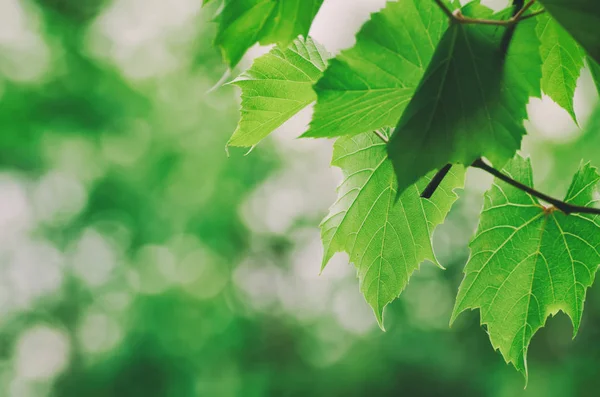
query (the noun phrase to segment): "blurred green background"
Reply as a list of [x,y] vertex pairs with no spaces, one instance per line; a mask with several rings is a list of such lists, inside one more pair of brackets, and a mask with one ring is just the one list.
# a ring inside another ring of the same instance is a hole
[[[308,110],[246,156],[243,151],[223,149],[238,117],[239,95],[231,86],[210,90],[226,71],[218,52],[211,45],[215,27],[209,21],[215,9],[200,9],[200,0],[0,0],[0,397],[369,396],[597,396],[600,385],[600,287],[591,288],[579,336],[571,342],[572,327],[564,314],[552,319],[534,339],[529,355],[530,381],[525,391],[523,378],[493,350],[475,312],[463,315],[451,329],[447,325],[481,204],[481,195],[491,180],[474,171],[456,207],[435,236],[436,252],[447,271],[424,264],[405,292],[386,312],[386,333],[381,332],[359,293],[354,268],[339,254],[320,277],[321,254],[318,224],[333,201],[340,171],[328,168],[332,142],[295,139],[311,117]],[[581,129],[549,99],[532,100],[530,128],[524,151],[532,156],[540,188],[561,196],[582,158],[600,166],[600,111],[588,71],[584,71],[575,102]],[[314,36],[333,52],[352,44],[352,36],[370,12],[384,6],[385,0],[356,0],[351,7],[343,0],[327,0],[313,28]],[[261,49],[245,58],[246,67]]]

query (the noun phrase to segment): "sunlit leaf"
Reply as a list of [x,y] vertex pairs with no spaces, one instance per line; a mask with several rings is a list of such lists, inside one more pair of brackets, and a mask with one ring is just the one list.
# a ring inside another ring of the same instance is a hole
[[[522,137],[526,133],[523,122],[527,115],[526,106],[531,95],[539,95],[539,85],[541,73],[541,60],[539,56],[539,41],[535,33],[535,21],[529,20],[519,24],[507,52],[503,48],[504,29],[495,26],[452,24],[444,35],[416,93],[402,116],[390,142],[388,151],[398,177],[399,191],[403,190],[433,170],[439,169],[448,163],[458,163],[468,165],[481,156],[485,156],[497,166],[501,166],[512,157],[520,146]],[[492,11],[474,2],[462,9],[465,15],[490,19],[495,17]]]
[[542,74],[542,90],[553,100],[567,111],[576,122],[576,117],[573,105],[573,99],[577,83],[581,70],[584,65],[584,53],[576,42],[554,19],[547,15],[541,15],[539,19],[537,30],[541,43],[540,49],[543,63]]
[[539,0],[545,8],[581,45],[596,62],[600,62],[600,36],[597,29],[600,24],[600,2],[597,0]]
[[[481,322],[486,325],[493,346],[501,352],[504,358],[527,376],[527,352],[532,337],[545,323],[547,318],[561,310],[571,318],[576,335],[581,321],[586,291],[593,282],[600,260],[600,216],[574,214],[567,215],[552,207],[546,208],[534,197],[501,181],[497,180],[485,196],[485,203],[477,233],[470,245],[472,253],[465,269],[465,277],[460,287],[452,319],[466,309],[480,308]],[[566,202],[582,206],[593,206],[596,187],[600,177],[595,168],[585,164],[577,172],[566,196]],[[504,172],[527,186],[533,186],[531,164],[518,156],[506,166]]]
[[217,19],[219,26],[215,43],[221,48],[226,62],[232,67],[236,65],[248,49],[258,42],[263,45],[276,44],[285,47],[300,35],[307,36],[313,20],[324,0],[225,0],[225,4]]
[[228,144],[234,146],[252,146],[256,144],[290,118],[315,100],[316,96],[312,88],[313,83],[319,78],[326,65],[327,54],[321,46],[309,38],[305,40],[297,38],[288,48],[282,49],[276,47],[270,52],[256,59],[251,68],[231,83],[242,88],[242,100],[241,119],[235,131]]
[[330,65],[315,87],[318,97],[311,126],[304,136],[309,137],[329,137],[369,132],[379,128],[395,126],[421,79],[438,42],[447,26],[448,19],[433,1],[411,0],[401,0],[397,2],[389,2],[383,10],[372,15],[370,20],[365,24],[357,35],[355,46],[343,52],[331,61]]
[[427,176],[404,192],[396,202],[396,180],[392,166],[386,155],[386,145],[375,133],[364,133],[356,136],[339,138],[335,144],[332,165],[343,169],[344,180],[338,189],[338,199],[321,225],[324,250],[323,268],[335,252],[348,252],[351,261],[357,268],[361,291],[373,309],[379,323],[383,328],[383,308],[397,297],[407,285],[410,276],[424,260],[428,260],[437,264],[431,243],[432,234],[436,226],[442,223],[457,197],[453,189],[463,186],[464,170],[460,167],[454,167],[430,200],[420,198],[420,194],[431,178]]

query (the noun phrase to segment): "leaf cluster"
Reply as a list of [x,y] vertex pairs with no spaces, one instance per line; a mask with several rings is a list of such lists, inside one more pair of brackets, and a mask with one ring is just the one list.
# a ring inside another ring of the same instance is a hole
[[527,350],[532,337],[550,315],[562,310],[572,319],[575,334],[581,321],[586,291],[592,285],[600,260],[600,211],[596,209],[595,191],[600,175],[587,163],[577,171],[564,202],[535,191],[530,161],[517,154],[525,131],[529,98],[547,95],[577,120],[572,99],[582,69],[587,63],[598,83],[600,74],[600,4],[595,0],[542,0],[516,1],[505,10],[495,13],[475,0],[462,7],[456,2],[440,0],[397,0],[372,15],[358,32],[354,46],[330,59],[328,52],[306,34],[323,1],[279,0],[224,0],[218,19],[217,43],[232,68],[252,44],[279,44],[231,83],[242,88],[241,120],[228,145],[253,147],[302,109],[314,103],[313,119],[302,136],[312,138],[336,138],[332,165],[341,168],[344,178],[338,189],[339,196],[321,225],[324,248],[323,268],[335,252],[346,252],[356,267],[361,290],[382,328],[384,307],[399,296],[420,264],[427,260],[442,267],[435,256],[431,237],[458,198],[455,190],[463,186],[466,167],[477,166],[498,177],[486,195],[478,230],[471,243],[471,254],[459,289],[452,321],[464,310],[478,308],[493,345],[505,358],[527,377]]

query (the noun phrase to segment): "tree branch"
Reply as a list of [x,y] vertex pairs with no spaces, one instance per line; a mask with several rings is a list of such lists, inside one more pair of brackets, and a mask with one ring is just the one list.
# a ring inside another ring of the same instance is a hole
[[[522,18],[525,12],[528,10],[535,4],[536,0],[530,0],[530,1],[519,9],[513,17],[512,19],[518,20]],[[523,4],[522,1],[521,4]]]
[[452,167],[452,164],[448,164],[438,171],[427,186],[422,192],[420,197],[423,198],[430,199],[433,195],[441,183]]
[[545,13],[546,11],[547,10],[543,9],[521,17],[520,20],[521,21],[527,20],[528,19],[533,18],[537,16]]
[[449,18],[451,23],[468,24],[474,24],[498,26],[509,27],[517,25],[520,22],[534,17],[544,12],[544,9],[527,15],[523,14],[535,4],[536,0],[531,0],[512,17],[510,19],[502,20],[484,19],[472,18],[464,16],[459,9],[453,12],[444,4],[443,0],[433,0],[438,6]]
[[453,20],[456,18],[455,16],[450,9],[446,6],[442,0],[434,0],[434,1],[443,12],[452,20]]
[[550,204],[567,215],[576,213],[600,215],[600,209],[596,208],[579,206],[568,203],[551,197],[517,181],[499,171],[487,164],[480,158],[474,162],[471,166],[485,171],[508,184],[542,200]]

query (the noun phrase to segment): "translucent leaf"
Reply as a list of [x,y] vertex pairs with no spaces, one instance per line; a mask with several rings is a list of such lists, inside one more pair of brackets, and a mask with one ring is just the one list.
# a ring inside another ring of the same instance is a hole
[[263,45],[276,44],[286,48],[298,35],[307,36],[313,20],[324,0],[225,0],[225,4],[217,19],[219,25],[215,43],[221,48],[226,62],[232,67],[236,65],[248,49],[258,42]]
[[330,137],[370,132],[379,128],[395,126],[421,79],[438,42],[447,26],[447,17],[433,1],[411,0],[402,0],[395,2],[389,2],[383,10],[372,15],[370,20],[365,24],[357,35],[354,47],[344,51],[330,62],[330,65],[315,87],[318,97],[311,126],[304,136],[309,137]]
[[270,52],[256,59],[251,68],[231,83],[240,87],[242,91],[242,100],[241,119],[236,130],[230,140],[228,144],[234,146],[254,146],[283,123],[315,100],[316,96],[312,88],[313,83],[318,79],[325,68],[327,55],[322,47],[309,38],[305,40],[298,38],[289,47],[283,50],[277,47]]
[[541,43],[540,49],[543,63],[542,70],[542,90],[554,101],[562,107],[570,114],[575,122],[576,118],[573,105],[573,99],[577,83],[581,70],[584,65],[584,53],[577,43],[554,19],[547,15],[541,15],[539,19],[537,30]]
[[600,62],[600,36],[596,28],[600,25],[600,2],[597,0],[540,0],[545,9],[570,33],[596,62]]
[[[600,216],[574,214],[566,215],[553,207],[547,208],[532,196],[501,181],[497,180],[485,196],[485,203],[477,233],[470,244],[471,256],[465,268],[465,277],[460,287],[452,318],[453,321],[463,310],[478,308],[494,348],[499,349],[506,361],[511,363],[527,377],[527,351],[532,337],[545,323],[547,318],[561,310],[571,318],[575,335],[581,322],[586,290],[593,282],[600,260]],[[564,201],[581,206],[593,206],[595,189],[600,177],[595,168],[585,164],[577,172]],[[523,184],[533,186],[530,161],[517,157],[507,165],[504,172]]]
[[[539,41],[535,32],[535,21],[527,20],[519,24],[509,47],[505,48],[505,29],[494,26],[455,24],[451,25],[442,39],[417,91],[403,114],[390,142],[388,151],[398,177],[399,191],[403,190],[433,170],[442,168],[446,163],[457,163],[469,165],[477,158],[485,156],[499,168],[510,159],[520,147],[522,137],[526,132],[523,122],[527,115],[526,106],[531,95],[538,95],[541,73],[541,59],[539,55]],[[463,13],[468,16],[482,18],[502,18],[493,15],[492,11],[474,2],[464,8]]]
[[383,310],[386,305],[398,297],[407,284],[410,276],[425,259],[438,264],[432,249],[431,238],[435,227],[442,223],[457,197],[453,189],[462,186],[464,179],[464,168],[454,167],[430,200],[420,198],[420,194],[431,178],[427,176],[404,192],[396,202],[396,180],[392,166],[386,155],[386,145],[373,133],[364,133],[356,136],[339,138],[335,144],[332,165],[342,168],[344,180],[338,189],[338,199],[321,225],[324,250],[323,268],[335,252],[348,252],[351,261],[357,268],[361,291],[373,309],[379,323],[383,328]]

